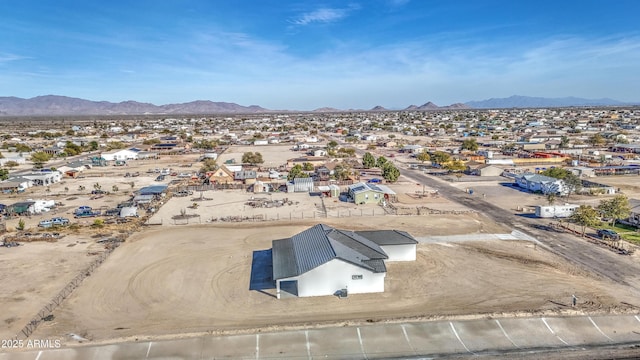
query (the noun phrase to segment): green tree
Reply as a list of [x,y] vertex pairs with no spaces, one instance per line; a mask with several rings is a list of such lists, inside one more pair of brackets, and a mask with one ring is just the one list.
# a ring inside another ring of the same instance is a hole
[[67,141],[65,145],[65,149],[64,152],[69,156],[73,156],[82,153],[82,148],[79,146],[69,141]]
[[557,195],[554,193],[550,192],[546,194],[547,201],[549,205],[553,205],[555,203]]
[[466,166],[464,162],[460,160],[457,159],[446,163],[443,167],[447,170],[453,172],[461,172],[465,170],[466,170]]
[[605,138],[599,133],[594,133],[596,134],[591,135],[587,140],[588,143],[596,147],[604,145],[606,142]]
[[8,179],[9,175],[9,171],[6,169],[0,169],[0,180],[3,181],[7,179]]
[[363,156],[363,158],[362,163],[364,168],[368,169],[376,166],[376,159],[370,152],[366,152]]
[[333,177],[338,180],[348,180],[352,174],[352,170],[351,169],[347,164],[342,163],[337,165],[336,165],[333,172]]
[[382,176],[386,181],[391,182],[396,182],[400,175],[400,172],[392,163],[388,162],[383,165],[382,170]]
[[111,142],[108,142],[107,145],[107,150],[114,150],[123,149],[127,147],[127,145],[126,144],[119,141],[115,141]]
[[442,165],[451,161],[451,157],[448,153],[441,151],[435,151],[431,156],[431,160],[437,164]]
[[40,168],[47,162],[51,159],[51,155],[47,153],[43,152],[37,152],[32,154],[31,155],[31,160],[34,164],[36,167]]
[[289,181],[291,181],[296,178],[305,178],[309,177],[309,175],[303,171],[303,167],[299,164],[295,164],[289,172],[288,177],[287,177]]
[[313,164],[308,162],[304,162],[306,163],[303,163],[303,170],[306,171],[313,171],[315,168]]
[[264,163],[264,161],[261,153],[257,152],[245,152],[242,157],[242,161],[243,163],[255,165]]
[[565,136],[562,136],[559,144],[560,148],[567,148],[570,142],[570,141],[569,137]]
[[205,173],[216,170],[217,168],[217,164],[215,159],[208,158],[203,161],[203,164],[200,170],[201,173]]
[[381,168],[381,170],[388,161],[384,156],[381,156],[377,158],[376,163],[376,167]]
[[16,151],[17,152],[21,152],[19,153],[26,152],[31,152],[32,150],[29,146],[21,143],[15,145]]
[[631,212],[630,204],[628,198],[624,195],[620,194],[610,199],[602,200],[598,206],[597,209],[603,217],[611,219],[611,225],[614,226],[617,220],[628,218]]
[[555,168],[550,168],[540,172],[540,174],[545,176],[552,177],[558,179],[565,179],[571,172],[568,170],[562,168],[554,167]]
[[333,149],[337,148],[338,144],[337,142],[332,140],[333,141],[328,142],[327,147],[327,149]]
[[340,155],[348,157],[352,157],[355,156],[355,148],[339,148],[337,151]]
[[94,141],[89,142],[89,150],[91,151],[95,151],[99,149],[99,145],[97,141],[94,140]]
[[25,221],[21,218],[20,220],[19,218],[18,224],[16,228],[16,229],[21,231],[25,229]]
[[426,152],[421,152],[416,155],[416,159],[421,162],[424,163],[431,160],[431,159],[430,155]]
[[571,220],[582,227],[582,236],[584,236],[587,226],[592,227],[599,225],[599,214],[597,210],[591,206],[587,205],[580,205],[574,212],[570,217],[570,221]]
[[474,138],[470,138],[464,140],[461,147],[463,150],[476,151],[477,151],[479,146],[478,145],[477,140]]

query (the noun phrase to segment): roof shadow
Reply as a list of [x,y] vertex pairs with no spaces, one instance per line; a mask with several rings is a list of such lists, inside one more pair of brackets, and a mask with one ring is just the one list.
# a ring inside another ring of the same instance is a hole
[[254,251],[253,254],[251,272],[249,290],[256,290],[258,291],[268,289],[275,289],[275,282],[273,279],[272,249]]

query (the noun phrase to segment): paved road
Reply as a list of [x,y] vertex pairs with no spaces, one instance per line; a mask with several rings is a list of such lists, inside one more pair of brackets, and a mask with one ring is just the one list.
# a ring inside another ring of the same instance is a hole
[[[471,195],[441,180],[423,174],[418,170],[403,169],[402,174],[406,177],[417,183],[423,184],[439,191],[440,195],[453,201],[464,205],[481,213],[498,223],[503,224],[510,228],[519,230],[537,239],[543,244],[568,260],[600,276],[621,284],[630,285],[640,294],[640,265],[630,257],[617,254],[613,252],[590,243],[576,236],[561,232],[557,232],[547,227],[548,220],[532,218],[521,216],[492,204],[489,199],[485,199],[478,195]],[[506,188],[505,191],[515,191]]]
[[[24,352],[0,353],[0,360],[123,359],[354,359],[425,358],[429,357],[448,358],[475,358],[479,356],[513,358],[535,354],[537,358],[547,358],[564,354],[605,347],[608,359],[618,351],[624,351],[640,345],[640,317],[632,315],[618,316],[603,316],[516,318],[418,322],[315,329],[228,336],[205,336],[178,340],[80,346],[55,350],[33,349]],[[594,358],[589,355],[580,358]]]

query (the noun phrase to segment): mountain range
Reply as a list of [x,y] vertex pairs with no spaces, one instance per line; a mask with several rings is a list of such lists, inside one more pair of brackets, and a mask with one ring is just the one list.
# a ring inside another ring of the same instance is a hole
[[493,108],[538,108],[561,107],[603,106],[615,106],[636,105],[632,103],[626,103],[607,98],[597,99],[589,99],[573,97],[553,98],[535,97],[521,96],[516,95],[506,98],[495,98],[479,101],[471,101],[464,104],[472,108],[482,109]]
[[[93,101],[77,98],[53,95],[47,95],[26,99],[15,97],[0,97],[0,116],[41,116],[64,115],[129,115],[160,114],[216,114],[249,113],[282,112],[288,110],[270,110],[256,105],[244,106],[233,103],[201,100],[185,103],[158,105],[133,101],[126,101],[118,103],[103,101]],[[573,97],[557,98],[550,98],[519,96],[513,96],[506,98],[496,98],[480,101],[472,101],[465,103],[457,103],[446,106],[439,106],[431,102],[418,106],[411,105],[401,110],[410,111],[509,108],[537,108],[583,106],[613,106],[638,105],[610,99],[586,99]],[[398,111],[387,109],[381,106],[376,106],[369,110],[343,110],[326,107],[314,110],[314,112],[374,111]]]

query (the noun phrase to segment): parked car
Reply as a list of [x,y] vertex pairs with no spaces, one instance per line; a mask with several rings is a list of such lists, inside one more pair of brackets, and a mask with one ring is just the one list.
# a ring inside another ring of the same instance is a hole
[[367,181],[369,183],[381,183],[382,181],[382,180],[377,178],[373,178]]
[[160,175],[156,177],[155,181],[164,181],[165,179],[165,175]]
[[193,191],[187,190],[180,190],[175,193],[174,196],[181,197],[185,197],[193,194]]
[[52,224],[55,225],[61,226],[68,225],[70,222],[70,220],[66,218],[62,217],[56,217],[51,219]]
[[616,240],[620,239],[620,235],[616,232],[612,230],[608,229],[599,229],[597,232],[598,236],[604,239]]
[[38,227],[47,228],[49,228],[53,226],[53,224],[51,220],[41,220],[38,225]]
[[91,194],[96,195],[108,194],[107,193],[107,192],[102,190],[96,189],[97,190],[93,190],[92,189]]

